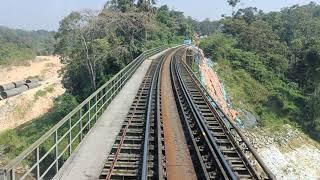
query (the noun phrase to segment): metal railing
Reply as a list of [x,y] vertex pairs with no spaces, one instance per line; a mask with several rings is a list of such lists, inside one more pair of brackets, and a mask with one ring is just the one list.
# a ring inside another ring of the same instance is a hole
[[146,51],[143,53],[124,68],[111,79],[91,95],[46,133],[27,149],[3,168],[0,169],[0,180],[31,179],[52,179],[59,171],[64,163],[65,163],[95,124],[100,117],[111,102],[142,63],[146,59],[166,49],[166,45]]

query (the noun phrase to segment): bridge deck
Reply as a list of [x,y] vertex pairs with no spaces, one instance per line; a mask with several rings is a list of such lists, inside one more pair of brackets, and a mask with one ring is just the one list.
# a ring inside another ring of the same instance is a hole
[[136,72],[112,102],[103,114],[95,126],[92,130],[87,136],[77,150],[60,171],[56,176],[55,179],[69,180],[73,179],[81,180],[98,179],[100,171],[102,170],[105,161],[114,143],[115,138],[119,132],[123,122],[129,110],[134,98],[145,75],[150,65],[152,60],[161,54],[160,53],[143,62]]

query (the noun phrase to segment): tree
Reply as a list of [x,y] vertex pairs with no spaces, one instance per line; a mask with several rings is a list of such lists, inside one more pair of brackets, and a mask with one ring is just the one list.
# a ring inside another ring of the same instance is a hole
[[156,4],[156,0],[138,0],[138,4],[142,4],[143,3],[152,5]]
[[308,98],[307,103],[307,112],[308,119],[306,120],[310,121],[309,128],[318,131],[320,131],[320,110],[319,112],[320,106],[320,83],[312,95]]
[[228,2],[231,7],[232,5],[232,15],[234,15],[234,9],[240,1],[241,0],[227,0],[227,2]]
[[108,2],[107,2],[105,6],[105,10],[106,9],[110,8],[114,10],[120,10],[121,12],[125,12],[135,9],[133,8],[137,8],[143,11],[149,11],[151,10],[153,5],[156,4],[155,0],[119,0],[112,0]]
[[[251,7],[238,10],[232,17],[224,17],[220,20],[222,33],[215,33],[202,41],[200,45],[207,56],[217,62],[216,66],[217,70],[222,76],[225,81],[227,87],[236,95],[231,98],[237,99],[240,96],[247,96],[235,104],[241,108],[250,108],[266,124],[275,125],[279,125],[290,122],[298,123],[308,134],[320,141],[320,30],[320,6],[315,3],[302,6],[297,5],[283,9],[279,12],[275,12],[265,13],[256,9]],[[262,90],[267,93],[256,93],[259,95],[252,95],[258,83],[259,87],[258,91]],[[237,6],[237,1],[227,1],[233,8]],[[246,102],[250,98],[250,103]]]
[[239,9],[237,12],[234,16],[236,18],[242,18],[249,24],[253,22],[254,20],[255,22],[256,15],[258,11],[256,7],[247,7],[249,8]]
[[56,53],[58,54],[65,65],[62,72],[64,85],[68,91],[77,96],[79,101],[83,100],[97,88],[106,82],[112,76],[128,64],[143,51],[148,48],[174,42],[181,41],[178,36],[183,36],[192,34],[192,28],[184,16],[183,13],[171,10],[167,7],[153,8],[154,1],[118,0],[111,0],[105,5],[103,10],[99,12],[88,11],[74,12],[68,16],[60,23],[60,27],[56,36],[58,42],[55,48]]
[[206,19],[200,22],[198,22],[199,30],[196,31],[201,35],[209,35],[215,32],[218,28],[219,23],[215,21],[210,21],[207,17]]
[[34,31],[29,31],[13,29],[1,26],[0,27],[0,65],[18,63],[29,60],[34,59],[36,55],[49,55],[53,53],[53,44],[55,43],[54,36],[55,32],[49,32],[44,30]]
[[129,10],[134,6],[134,1],[136,0],[112,0],[108,2],[107,2],[105,6],[105,10],[107,8],[111,8],[115,10],[120,10],[121,12],[125,12]]
[[309,47],[305,52],[304,63],[306,64],[307,68],[306,74],[307,80],[305,83],[306,83],[306,90],[310,91],[312,92],[316,87],[316,85],[320,83],[320,41],[317,41],[310,43],[306,46]]
[[56,46],[56,54],[60,55],[61,60],[66,66],[62,69],[64,86],[74,94],[78,96],[79,100],[83,100],[89,94],[108,79],[110,75],[115,73],[127,64],[136,56],[141,53],[144,45],[146,31],[152,23],[147,23],[151,18],[145,13],[132,9],[124,12],[114,9],[116,4],[112,4],[99,13],[91,11],[74,12],[61,21],[59,30],[56,36],[58,42]]
[[155,0],[138,0],[137,5],[137,7],[143,10],[144,11],[149,11],[151,10],[153,5],[157,3],[156,2]]
[[[86,77],[88,77],[93,91],[97,88],[97,60],[95,52],[96,52],[96,39],[99,35],[99,20],[95,13],[91,11],[85,11],[80,13],[78,12],[74,12],[61,21],[59,30],[55,37],[59,40],[56,46],[56,53],[60,55],[62,62],[67,65],[64,70],[68,70],[70,71],[74,70],[78,71],[85,67],[88,74]],[[67,81],[71,78],[65,78],[65,84],[70,87],[74,87],[74,81],[70,82]],[[85,81],[85,78],[78,80],[81,81]],[[72,78],[72,74],[67,74],[70,75]]]

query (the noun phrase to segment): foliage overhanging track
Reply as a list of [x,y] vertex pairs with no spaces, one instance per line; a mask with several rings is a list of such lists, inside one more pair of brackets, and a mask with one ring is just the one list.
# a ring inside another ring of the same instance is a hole
[[[221,117],[221,112],[218,113],[206,96],[199,84],[193,76],[190,70],[182,61],[185,51],[180,49],[173,58],[171,62],[171,75],[178,108],[179,106],[181,119],[184,126],[186,135],[189,136],[189,141],[191,153],[193,153],[193,160],[195,164],[198,179],[273,179],[274,177],[260,159],[244,138],[240,132],[236,131],[236,137],[234,134],[233,127],[228,127]],[[255,164],[258,168],[253,167],[252,160],[258,164]]]

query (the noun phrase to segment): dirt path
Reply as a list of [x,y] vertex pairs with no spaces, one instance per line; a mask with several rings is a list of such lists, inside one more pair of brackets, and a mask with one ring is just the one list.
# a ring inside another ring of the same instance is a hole
[[168,58],[164,63],[161,80],[161,92],[164,97],[160,100],[162,100],[161,104],[164,126],[164,133],[166,153],[167,163],[167,171],[168,179],[176,180],[180,179],[187,180],[197,179],[191,158],[188,149],[182,127],[175,101],[171,83],[170,74],[170,58]]

